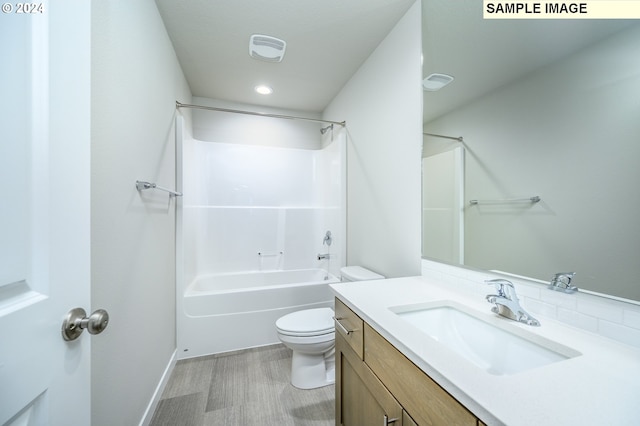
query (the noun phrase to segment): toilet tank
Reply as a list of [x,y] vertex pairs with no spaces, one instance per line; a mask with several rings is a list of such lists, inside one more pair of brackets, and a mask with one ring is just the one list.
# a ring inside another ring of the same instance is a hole
[[341,268],[341,281],[358,281],[371,280],[384,279],[385,277],[372,271],[367,269],[360,266],[348,266]]

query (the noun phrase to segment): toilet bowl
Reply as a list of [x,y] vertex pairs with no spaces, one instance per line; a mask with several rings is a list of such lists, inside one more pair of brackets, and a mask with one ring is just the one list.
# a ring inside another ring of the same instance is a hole
[[276,322],[277,335],[283,344],[293,350],[291,374],[291,383],[296,387],[302,389],[312,389],[332,384],[335,380],[335,361],[333,356],[335,348],[335,332],[333,320],[334,312],[331,308],[318,308],[294,312],[279,318]]
[[[317,308],[298,311],[285,315],[275,322],[278,337],[282,343],[293,350],[291,372],[291,382],[293,386],[302,389],[311,389],[329,385],[335,383],[335,338],[334,311],[330,308]],[[383,279],[383,276],[359,266],[349,266],[341,269],[341,281],[355,281]]]

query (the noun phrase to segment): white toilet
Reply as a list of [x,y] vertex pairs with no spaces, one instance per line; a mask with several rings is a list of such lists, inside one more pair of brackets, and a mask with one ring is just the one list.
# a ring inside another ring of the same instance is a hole
[[[276,321],[277,334],[282,343],[293,350],[291,374],[291,382],[293,386],[302,389],[311,389],[333,384],[335,380],[335,340],[334,311],[330,308],[318,308],[298,311],[283,316]],[[357,281],[383,279],[383,276],[359,266],[350,266],[341,268],[341,281]]]

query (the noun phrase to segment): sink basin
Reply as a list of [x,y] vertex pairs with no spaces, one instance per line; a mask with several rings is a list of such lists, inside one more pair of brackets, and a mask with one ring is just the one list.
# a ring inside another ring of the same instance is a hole
[[480,315],[463,305],[453,301],[441,301],[429,303],[399,306],[388,308],[394,313],[435,340],[487,372],[496,375],[508,375],[562,361],[580,355],[577,351],[515,326],[500,318]]

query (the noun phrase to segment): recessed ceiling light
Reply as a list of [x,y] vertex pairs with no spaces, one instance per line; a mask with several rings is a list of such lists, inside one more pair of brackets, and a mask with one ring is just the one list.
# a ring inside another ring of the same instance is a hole
[[424,90],[429,91],[435,91],[439,90],[455,79],[453,77],[445,74],[434,73],[430,75],[423,80],[423,86]]
[[255,91],[260,94],[264,95],[268,95],[272,93],[273,93],[273,89],[271,87],[264,85],[259,85],[255,87]]

